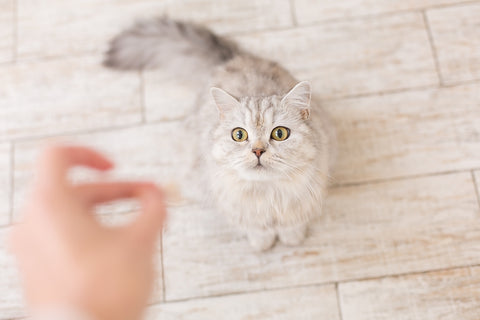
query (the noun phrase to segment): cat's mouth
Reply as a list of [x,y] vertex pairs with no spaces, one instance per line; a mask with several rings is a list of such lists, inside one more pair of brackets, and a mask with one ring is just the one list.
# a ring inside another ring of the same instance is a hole
[[254,169],[260,170],[258,169],[262,169],[266,168],[264,166],[260,161],[260,159],[255,166]]

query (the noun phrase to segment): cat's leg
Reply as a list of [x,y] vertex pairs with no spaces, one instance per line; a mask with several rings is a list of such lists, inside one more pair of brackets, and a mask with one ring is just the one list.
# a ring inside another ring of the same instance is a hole
[[257,251],[262,251],[266,250],[270,248],[274,245],[276,238],[276,233],[274,229],[249,228],[247,231],[247,235],[250,245]]
[[301,244],[304,240],[307,232],[308,223],[303,223],[298,225],[277,227],[278,235],[280,240],[283,244],[292,246]]

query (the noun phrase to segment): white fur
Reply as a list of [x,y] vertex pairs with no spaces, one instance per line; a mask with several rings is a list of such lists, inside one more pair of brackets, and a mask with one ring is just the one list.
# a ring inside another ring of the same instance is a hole
[[[247,233],[250,242],[255,249],[264,250],[272,246],[277,236],[284,244],[293,245],[300,244],[306,233],[308,222],[321,214],[331,165],[335,156],[335,143],[334,132],[325,115],[312,97],[310,83],[304,82],[298,83],[290,73],[275,62],[257,57],[239,48],[230,40],[216,35],[208,29],[191,23],[164,18],[141,22],[114,38],[106,57],[105,65],[119,69],[143,69],[161,67],[175,78],[187,76],[198,81],[200,87],[209,78],[208,86],[200,92],[195,110],[190,119],[191,136],[203,160],[199,168],[206,182],[202,187],[209,192],[219,210],[234,224]],[[290,129],[290,137],[284,141],[276,141],[270,138],[272,130],[279,125]],[[248,131],[248,140],[239,143],[232,139],[232,130],[238,126]],[[258,159],[251,149],[265,149],[260,158],[262,166],[258,167]]]
[[[275,95],[263,97],[243,97],[239,100],[220,89],[212,89],[211,101],[215,101],[220,112],[215,116],[211,111],[216,108],[210,103],[199,111],[199,120],[204,126],[203,145],[202,149],[205,162],[205,172],[216,206],[231,222],[248,235],[250,244],[257,250],[265,250],[272,246],[277,235],[284,244],[291,245],[301,244],[305,236],[308,222],[321,213],[328,182],[330,159],[330,137],[317,106],[311,111],[311,102],[310,85],[306,82],[301,82],[289,92],[282,96]],[[290,137],[282,142],[271,139],[271,131],[278,126],[290,128]],[[237,127],[244,128],[248,133],[248,141],[236,142],[231,137],[231,130]],[[260,159],[263,166],[257,167],[258,159],[251,149],[260,147],[267,149]],[[210,108],[210,112],[206,112],[205,108]]]

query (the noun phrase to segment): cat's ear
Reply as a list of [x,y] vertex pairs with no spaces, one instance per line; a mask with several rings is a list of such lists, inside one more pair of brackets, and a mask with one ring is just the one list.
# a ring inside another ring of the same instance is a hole
[[281,101],[281,104],[288,107],[294,107],[300,109],[301,115],[304,120],[308,119],[310,115],[311,88],[309,81],[302,81],[296,85],[285,95]]
[[229,112],[230,111],[236,107],[240,105],[240,102],[235,98],[223,90],[219,88],[215,87],[210,88],[210,92],[214,100],[219,112],[220,116],[223,117],[225,113]]

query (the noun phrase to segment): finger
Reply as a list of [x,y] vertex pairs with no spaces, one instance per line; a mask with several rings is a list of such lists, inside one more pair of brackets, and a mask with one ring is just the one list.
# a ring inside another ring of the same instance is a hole
[[104,156],[90,148],[79,146],[57,146],[49,146],[41,155],[38,161],[37,174],[39,180],[45,183],[50,182],[57,183],[64,182],[68,170],[75,166],[83,166],[99,170],[107,170],[113,167],[113,163]]
[[75,187],[79,195],[85,202],[87,206],[91,206],[122,199],[136,198],[141,193],[140,190],[150,187],[152,183],[140,182],[106,182],[104,183],[92,183],[79,185]]
[[135,238],[139,240],[145,246],[154,245],[155,241],[160,233],[162,229],[166,216],[165,196],[161,190],[154,185],[149,186],[141,189],[138,195],[138,199],[140,200],[142,208],[139,216],[136,221],[132,224],[131,229]]

